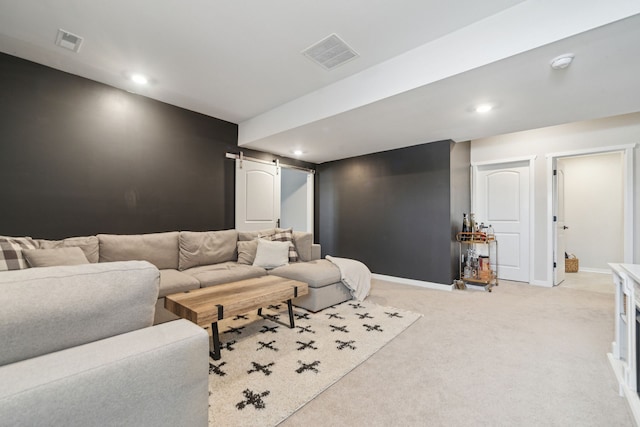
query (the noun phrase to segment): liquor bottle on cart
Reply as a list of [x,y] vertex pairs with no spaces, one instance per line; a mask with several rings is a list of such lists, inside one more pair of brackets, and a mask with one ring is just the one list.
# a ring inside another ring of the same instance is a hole
[[[474,233],[478,231],[478,225],[476,222],[474,213],[470,213],[470,227],[469,231]],[[471,236],[469,240],[473,240],[473,235],[472,237]]]
[[[462,232],[465,233],[471,231],[470,228],[470,223],[466,213],[464,213],[463,216]],[[461,240],[465,241],[468,240],[468,235],[462,235]]]

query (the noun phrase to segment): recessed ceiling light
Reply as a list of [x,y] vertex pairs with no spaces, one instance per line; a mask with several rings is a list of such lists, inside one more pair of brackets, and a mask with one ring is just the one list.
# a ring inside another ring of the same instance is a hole
[[551,60],[550,65],[552,69],[557,70],[564,69],[568,67],[572,62],[574,58],[574,54],[568,53],[569,54],[564,54],[557,57]]
[[300,156],[305,153],[301,150],[295,150],[294,149],[293,154],[297,156]]
[[147,84],[148,82],[148,78],[141,74],[134,74],[131,76],[131,80],[139,84]]
[[489,104],[481,104],[476,107],[475,110],[478,113],[484,113],[488,112],[492,110],[493,106]]

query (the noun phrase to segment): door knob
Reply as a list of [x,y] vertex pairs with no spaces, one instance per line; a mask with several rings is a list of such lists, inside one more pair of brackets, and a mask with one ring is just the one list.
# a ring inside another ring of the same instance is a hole
[[570,228],[567,226],[563,226],[563,230],[564,228],[565,230]]

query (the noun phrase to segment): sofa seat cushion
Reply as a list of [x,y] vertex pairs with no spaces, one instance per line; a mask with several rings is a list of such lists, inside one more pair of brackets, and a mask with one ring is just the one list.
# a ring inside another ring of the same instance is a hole
[[241,264],[234,262],[227,262],[208,266],[203,266],[195,267],[182,272],[197,279],[200,283],[200,287],[205,287],[247,279],[259,277],[266,275],[266,270],[260,267]]
[[160,288],[159,297],[165,297],[164,296],[200,288],[200,283],[196,278],[173,269],[164,269],[160,271]]
[[320,288],[341,281],[341,275],[339,270],[334,264],[327,260],[323,259],[305,262],[292,263],[288,265],[269,270],[269,274],[278,276],[307,283],[310,288]]

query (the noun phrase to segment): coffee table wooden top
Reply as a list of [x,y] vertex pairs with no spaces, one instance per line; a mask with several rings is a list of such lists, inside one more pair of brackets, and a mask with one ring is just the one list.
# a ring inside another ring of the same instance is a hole
[[308,293],[308,287],[307,283],[274,276],[263,276],[261,277],[207,287],[166,296],[165,301],[165,308],[180,317],[191,321],[201,326],[208,326],[217,321],[254,310],[275,303],[289,300]]

